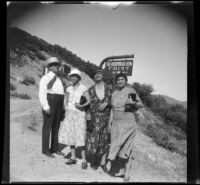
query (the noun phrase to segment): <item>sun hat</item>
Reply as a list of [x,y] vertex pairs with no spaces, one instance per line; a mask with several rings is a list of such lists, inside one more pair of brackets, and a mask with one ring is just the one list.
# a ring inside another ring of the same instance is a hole
[[47,61],[47,66],[50,67],[54,65],[61,65],[61,64],[57,57],[50,57]]
[[77,69],[72,69],[70,73],[69,72],[69,76],[75,75],[79,77],[80,80],[81,78],[81,71],[80,71]]

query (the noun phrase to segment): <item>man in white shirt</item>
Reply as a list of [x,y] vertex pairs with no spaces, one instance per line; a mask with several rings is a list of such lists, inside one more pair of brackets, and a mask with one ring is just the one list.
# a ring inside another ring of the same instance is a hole
[[[47,62],[48,62],[47,66],[49,70],[49,72],[42,77],[40,81],[39,88],[39,99],[42,106],[43,118],[42,139],[42,153],[48,156],[52,158],[56,157],[52,153],[56,153],[60,155],[65,155],[59,151],[58,142],[58,132],[60,125],[60,123],[63,118],[63,114],[64,92],[64,88],[61,80],[59,76],[59,70],[60,64],[59,60],[55,57],[50,57],[52,58],[49,58]],[[51,145],[49,149],[50,132],[51,134]]]

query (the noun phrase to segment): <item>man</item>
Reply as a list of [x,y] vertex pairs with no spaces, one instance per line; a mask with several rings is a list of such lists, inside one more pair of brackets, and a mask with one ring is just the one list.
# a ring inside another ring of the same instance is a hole
[[[64,88],[61,80],[59,76],[59,68],[61,64],[60,64],[59,60],[55,57],[52,57],[47,60],[48,64],[47,65],[49,72],[42,77],[40,81],[39,88],[39,99],[42,106],[43,118],[42,139],[42,153],[47,156],[52,158],[56,157],[52,154],[54,153],[65,156],[64,155],[64,154],[59,151],[58,146],[58,132],[60,125],[60,123],[63,118],[63,110],[64,92]],[[50,134],[51,132],[51,145],[49,149],[49,146]]]

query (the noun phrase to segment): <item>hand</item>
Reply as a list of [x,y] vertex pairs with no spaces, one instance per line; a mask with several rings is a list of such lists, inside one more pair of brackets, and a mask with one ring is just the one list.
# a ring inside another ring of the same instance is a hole
[[52,110],[48,109],[44,111],[46,112],[45,113],[50,116],[51,115],[51,111]]
[[84,107],[78,103],[75,103],[75,107],[78,109],[80,109]]
[[106,107],[108,104],[109,103],[106,102],[102,103],[99,107],[99,111],[103,111]]
[[128,98],[127,100],[126,98],[125,104],[136,104],[137,102],[138,101],[134,101],[130,98]]

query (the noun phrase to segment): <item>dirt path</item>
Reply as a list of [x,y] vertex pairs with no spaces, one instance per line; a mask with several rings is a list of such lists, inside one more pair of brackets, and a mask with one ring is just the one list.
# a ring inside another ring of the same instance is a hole
[[[80,165],[81,161],[79,159],[77,165],[69,167],[63,163],[67,160],[60,156],[56,155],[56,158],[52,159],[41,154],[41,132],[42,124],[41,107],[37,99],[29,100],[23,100],[11,99],[10,106],[10,177],[10,182],[46,182],[50,181],[63,182],[122,182],[123,178],[117,178],[111,177],[100,170],[94,171],[90,167],[86,170],[81,170]],[[153,143],[150,138],[138,131],[135,142],[135,158],[131,175],[131,182],[186,182],[186,158],[174,153],[169,152]],[[65,147],[63,150],[64,153],[69,153],[69,148]]]

